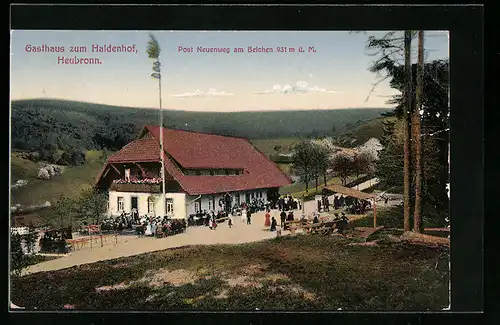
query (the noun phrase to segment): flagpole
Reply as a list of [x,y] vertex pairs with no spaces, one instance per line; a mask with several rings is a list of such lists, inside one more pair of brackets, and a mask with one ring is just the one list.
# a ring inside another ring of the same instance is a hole
[[158,79],[159,81],[159,95],[160,117],[160,155],[161,165],[162,187],[163,200],[164,208],[164,217],[167,213],[166,195],[165,190],[165,170],[164,161],[163,130],[163,117],[162,106],[161,85],[161,73]]

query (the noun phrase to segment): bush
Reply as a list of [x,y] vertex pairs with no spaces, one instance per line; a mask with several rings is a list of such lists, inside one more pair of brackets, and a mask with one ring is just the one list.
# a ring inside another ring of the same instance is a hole
[[27,249],[28,253],[36,253],[34,252],[35,248],[35,245],[37,241],[39,236],[38,232],[35,232],[34,228],[32,227],[30,227],[30,232],[27,234],[22,236],[21,238],[24,239]]
[[48,170],[44,168],[41,168],[38,173],[37,177],[40,179],[46,180],[50,179],[50,174]]
[[67,152],[63,152],[60,159],[56,162],[60,165],[64,165],[66,166],[71,165],[71,157],[69,153]]
[[30,161],[36,162],[40,161],[40,153],[38,152],[34,152],[30,153],[28,157]]
[[20,235],[16,233],[12,232],[10,238],[10,270],[13,275],[17,277],[21,275],[22,270],[24,266],[23,261],[24,254],[22,248],[22,240]]
[[40,159],[51,163],[55,163],[58,159],[59,158],[58,149],[56,145],[52,144],[47,144],[42,147],[39,152],[40,152]]
[[79,166],[84,164],[85,162],[85,154],[82,150],[78,150],[72,149],[67,151],[63,152],[60,158],[57,162],[58,164],[63,165],[69,166],[70,165],[75,166]]
[[76,166],[80,166],[84,164],[85,162],[85,153],[81,150],[75,150],[70,153],[70,161],[72,165]]
[[56,173],[53,166],[51,165],[46,166],[45,168],[49,174],[50,176],[54,176]]

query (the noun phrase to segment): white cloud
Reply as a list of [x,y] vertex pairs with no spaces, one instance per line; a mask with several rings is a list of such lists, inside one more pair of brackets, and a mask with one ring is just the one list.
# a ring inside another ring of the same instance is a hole
[[298,81],[295,86],[287,85],[282,86],[278,84],[274,85],[271,90],[261,91],[263,92],[257,92],[257,94],[286,94],[307,93],[338,93],[338,91],[332,90],[328,90],[324,88],[316,87],[318,86],[311,87],[307,82],[303,81]]
[[210,97],[219,96],[231,96],[234,94],[223,91],[219,91],[214,88],[210,88],[209,90],[205,91],[196,90],[195,92],[189,92],[178,94],[170,95],[171,97],[188,98]]

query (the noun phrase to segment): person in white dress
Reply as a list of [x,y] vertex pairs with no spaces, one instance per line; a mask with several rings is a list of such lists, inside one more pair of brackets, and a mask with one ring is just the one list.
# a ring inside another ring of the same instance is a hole
[[246,222],[247,211],[246,209],[242,209],[241,216],[241,222]]
[[153,222],[149,221],[148,220],[147,225],[145,232],[145,236],[151,236],[152,234],[152,223]]

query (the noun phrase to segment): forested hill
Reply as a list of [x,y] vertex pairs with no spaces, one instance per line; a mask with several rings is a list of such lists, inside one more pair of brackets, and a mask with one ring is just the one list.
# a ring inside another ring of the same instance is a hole
[[[12,148],[32,151],[50,144],[64,151],[70,148],[91,149],[99,149],[104,148],[116,150],[135,138],[140,129],[147,124],[159,124],[159,111],[154,109],[123,107],[62,100],[37,99],[15,101],[11,102]],[[194,112],[164,109],[164,126],[173,128],[243,137],[254,139],[306,136],[321,136],[332,135],[362,122],[378,117],[389,109],[366,108],[362,109],[350,109],[299,111],[241,112],[222,113],[212,112]]]

